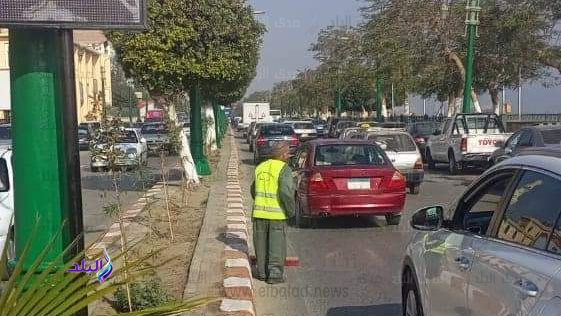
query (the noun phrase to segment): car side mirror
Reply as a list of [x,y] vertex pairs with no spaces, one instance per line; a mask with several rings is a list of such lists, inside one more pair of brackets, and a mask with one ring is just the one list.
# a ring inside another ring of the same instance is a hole
[[442,131],[437,129],[437,131],[436,129],[433,133],[434,136],[438,136],[442,134]]
[[444,208],[441,206],[433,206],[424,208],[416,212],[413,216],[410,222],[411,225],[414,229],[424,231],[433,231],[438,229],[442,226],[444,215]]

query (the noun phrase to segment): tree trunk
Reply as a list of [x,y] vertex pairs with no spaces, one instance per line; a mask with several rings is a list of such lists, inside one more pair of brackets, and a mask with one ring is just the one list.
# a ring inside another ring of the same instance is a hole
[[490,93],[493,108],[493,112],[498,115],[500,114],[499,96],[499,92],[496,86],[496,85],[490,88],[489,89],[489,95]]
[[[466,71],[463,63],[459,56],[454,52],[450,51],[448,51],[448,55],[450,60],[454,62],[454,63],[458,69],[462,77],[465,78]],[[473,106],[476,113],[481,113],[482,111],[477,94],[476,94],[474,89],[472,89],[471,94]]]
[[382,116],[385,118],[389,117],[388,116],[387,105],[387,99],[388,98],[384,97],[382,99],[382,110],[381,108]]
[[[182,128],[179,128],[179,138],[181,147],[179,154],[181,159],[181,163],[186,179],[188,183],[192,183],[199,184],[200,182],[195,166],[195,164],[191,154],[189,142],[187,137],[185,133]],[[166,105],[167,111],[170,118],[175,124],[179,126],[179,122],[178,122],[174,104]]]
[[205,139],[205,144],[209,147],[211,151],[215,151],[218,149],[216,140],[217,138],[215,124],[214,112],[211,104],[207,104],[204,109],[204,116],[206,121],[211,123],[209,125],[207,122],[207,131]]
[[455,112],[455,108],[456,98],[454,93],[450,93],[448,97],[447,118],[453,116]]

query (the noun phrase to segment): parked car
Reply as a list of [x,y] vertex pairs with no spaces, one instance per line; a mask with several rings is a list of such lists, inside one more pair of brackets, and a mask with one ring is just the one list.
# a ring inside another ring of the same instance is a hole
[[346,121],[338,121],[334,127],[330,132],[330,133],[329,137],[334,138],[339,138],[341,132],[347,128],[356,127],[356,122],[348,120],[344,120]]
[[[120,167],[124,169],[130,169],[139,167],[147,164],[148,154],[148,148],[146,140],[140,137],[140,135],[133,129],[124,129],[113,148],[117,154],[117,156],[114,163],[116,167]],[[107,143],[96,144],[97,150],[92,151],[90,164],[92,172],[106,170],[111,167],[107,152],[112,149],[107,147]],[[102,135],[102,138],[107,137],[106,135]]]
[[426,145],[430,137],[438,128],[439,123],[435,121],[426,121],[424,122],[418,122],[410,123],[407,127],[407,131],[414,139],[421,154],[424,162],[425,156]]
[[297,181],[296,200],[296,225],[306,227],[315,217],[349,216],[369,216],[378,215],[385,216],[388,225],[399,225],[406,195],[406,181],[404,176],[394,168],[383,150],[376,144],[366,141],[349,141],[318,139],[303,144],[297,151],[290,163],[295,172]]
[[417,232],[407,246],[401,276],[403,315],[466,315],[479,316],[502,315],[559,315],[561,308],[561,206],[561,155],[529,155],[509,159],[487,171],[477,180],[448,208],[433,206],[421,209],[412,216],[411,225]]
[[501,146],[493,152],[490,158],[490,165],[493,165],[507,159],[517,155],[523,149],[534,147],[542,147],[561,146],[561,126],[533,126],[531,127],[526,127],[513,134],[504,144],[500,144]]
[[406,178],[407,186],[411,194],[418,194],[420,190],[420,187],[424,179],[424,167],[420,152],[413,139],[408,133],[396,131],[383,131],[369,132],[367,135],[367,140],[374,141],[383,149],[395,168],[401,172]]
[[[14,224],[14,201],[13,178],[12,155],[11,149],[7,146],[2,146],[0,149],[0,251],[6,251],[7,256],[7,260],[0,262],[5,268],[9,260],[15,259]],[[2,280],[7,280],[10,275],[1,275]]]
[[254,159],[255,164],[257,164],[264,160],[271,158],[272,148],[276,142],[288,142],[290,145],[291,154],[294,153],[299,144],[299,139],[292,127],[284,124],[265,124],[259,128],[255,142]]
[[152,122],[150,123],[145,123],[142,128],[141,133],[142,137],[146,140],[148,151],[149,154],[157,154],[163,151],[172,151],[172,146],[169,139],[168,132],[167,128],[165,124],[160,122]]
[[291,126],[297,135],[300,141],[302,141],[302,142],[317,138],[317,132],[314,125],[311,121],[288,121],[283,123]]
[[78,128],[78,142],[79,150],[87,150],[89,149],[90,141],[90,133],[88,129],[84,128]]
[[495,114],[458,114],[444,121],[441,128],[434,133],[429,139],[426,149],[426,158],[429,169],[434,169],[437,162],[448,163],[448,169],[450,174],[456,174],[465,166],[469,165],[483,167],[487,167],[492,154],[511,134],[505,132],[502,122],[498,118]]
[[78,127],[87,129],[90,133],[92,133],[100,129],[101,127],[101,123],[96,121],[90,121],[86,122],[80,123]]

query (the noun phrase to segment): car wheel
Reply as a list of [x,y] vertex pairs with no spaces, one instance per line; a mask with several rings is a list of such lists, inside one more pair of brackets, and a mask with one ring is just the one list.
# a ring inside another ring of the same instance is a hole
[[454,156],[453,152],[449,152],[448,157],[448,168],[449,174],[453,175],[457,175],[459,171],[459,165],[456,161],[455,158],[455,154]]
[[422,304],[417,286],[415,281],[410,271],[407,271],[403,277],[402,286],[402,311],[404,316],[424,316]]
[[420,190],[420,185],[412,184],[409,185],[409,190],[410,194],[416,195],[419,194]]
[[427,148],[425,152],[425,157],[428,167],[429,170],[434,170],[436,167],[435,161],[433,160],[430,149]]
[[388,225],[392,226],[396,226],[400,224],[401,219],[401,215],[389,214],[385,216],[387,224]]

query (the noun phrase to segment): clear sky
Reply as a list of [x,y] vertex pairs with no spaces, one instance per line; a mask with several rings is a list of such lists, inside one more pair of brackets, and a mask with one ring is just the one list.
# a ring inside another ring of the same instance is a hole
[[[357,9],[364,3],[358,0],[249,0],[255,9],[266,11],[266,13],[258,17],[267,27],[268,31],[265,36],[260,62],[257,72],[257,76],[250,87],[248,93],[258,90],[270,89],[277,82],[292,79],[298,70],[317,65],[308,49],[315,40],[319,31],[329,25],[357,25],[361,20],[361,16]],[[523,89],[523,113],[561,113],[561,87],[557,86],[544,88],[541,83],[526,83]],[[513,106],[513,112],[517,111],[517,93],[508,91],[507,99]],[[417,98],[412,98],[412,111],[422,113],[422,101]],[[481,103],[485,107],[490,105],[490,100],[488,96],[481,96]],[[439,104],[429,102],[427,111],[438,110]]]

